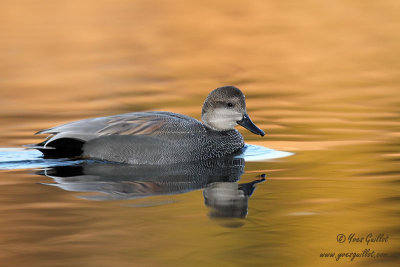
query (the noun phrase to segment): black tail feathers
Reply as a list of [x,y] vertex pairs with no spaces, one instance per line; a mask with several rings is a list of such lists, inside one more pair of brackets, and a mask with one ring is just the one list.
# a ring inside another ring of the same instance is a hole
[[32,145],[28,145],[27,148],[36,149],[42,152],[45,158],[75,158],[81,156],[83,152],[83,144],[86,142],[71,138],[61,138],[50,142],[46,144],[46,141],[38,144]]

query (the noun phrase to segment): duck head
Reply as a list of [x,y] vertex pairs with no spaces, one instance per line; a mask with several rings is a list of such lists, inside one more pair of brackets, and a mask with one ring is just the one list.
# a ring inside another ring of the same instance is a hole
[[203,105],[202,112],[202,121],[209,127],[218,131],[224,131],[233,129],[235,126],[240,125],[247,129],[253,133],[259,135],[263,136],[266,134],[253,123],[247,113],[245,99],[245,97],[239,89],[233,86],[224,86],[216,89],[211,92],[206,99]]

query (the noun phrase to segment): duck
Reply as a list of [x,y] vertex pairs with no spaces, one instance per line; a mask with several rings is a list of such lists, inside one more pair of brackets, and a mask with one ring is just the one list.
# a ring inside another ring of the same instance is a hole
[[240,152],[245,146],[243,136],[235,128],[238,124],[256,135],[265,136],[264,132],[253,123],[247,112],[244,93],[236,86],[224,86],[215,89],[209,93],[202,106],[201,121],[191,117],[181,114],[163,111],[135,112],[109,116],[85,119],[42,130],[36,133],[49,135],[43,142],[29,146],[42,152],[44,158],[63,158],[90,159],[140,165],[159,165],[215,159],[220,158]]

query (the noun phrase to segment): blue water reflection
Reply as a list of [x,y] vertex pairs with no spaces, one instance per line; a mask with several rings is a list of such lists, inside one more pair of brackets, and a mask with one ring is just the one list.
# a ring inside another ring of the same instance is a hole
[[[42,153],[36,150],[32,150],[20,148],[0,148],[0,170],[24,169],[41,168],[61,166],[77,165],[87,161],[83,160],[57,159],[43,159]],[[293,155],[293,153],[271,149],[260,146],[246,144],[241,153],[235,156],[235,158],[243,158],[246,162],[259,161],[263,161],[285,157]]]

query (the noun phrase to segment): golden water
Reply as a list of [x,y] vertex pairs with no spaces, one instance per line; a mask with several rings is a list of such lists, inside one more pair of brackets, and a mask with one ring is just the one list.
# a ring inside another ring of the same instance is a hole
[[[211,219],[201,190],[175,195],[153,197],[136,200],[96,201],[79,198],[88,193],[77,193],[39,184],[55,182],[50,178],[35,175],[32,170],[0,170],[0,266],[7,266],[276,266],[366,266],[398,266],[400,259],[400,187],[400,3],[395,0],[318,1],[314,0],[296,1],[151,1],[106,0],[64,1],[26,1],[2,1],[0,15],[0,147],[16,147],[41,140],[32,134],[39,130],[77,119],[144,110],[168,110],[199,118],[202,102],[211,89],[224,85],[236,85],[245,92],[250,117],[268,134],[263,138],[241,129],[247,143],[296,153],[290,157],[264,162],[248,162],[240,183],[253,181],[261,174],[267,174],[267,181],[258,185],[248,204],[248,216],[244,219]],[[387,254],[380,258],[320,258],[321,253],[361,252],[366,249]],[[360,237],[382,233],[389,237],[386,242],[337,242],[338,233],[348,236],[352,233]]]

